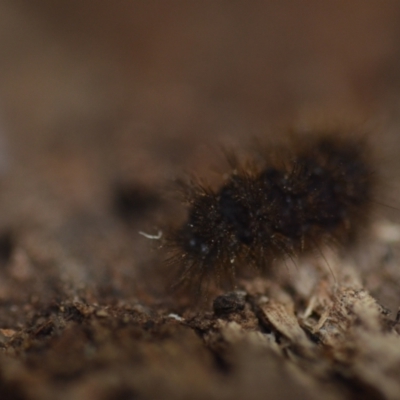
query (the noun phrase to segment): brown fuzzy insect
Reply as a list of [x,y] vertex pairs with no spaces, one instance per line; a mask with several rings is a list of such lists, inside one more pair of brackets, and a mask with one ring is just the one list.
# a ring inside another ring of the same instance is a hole
[[[367,141],[359,136],[346,136],[333,132],[318,132],[293,141],[283,160],[271,161],[273,157],[265,156],[261,165],[242,165],[236,161],[231,162],[233,171],[217,191],[200,184],[192,182],[186,186],[188,213],[185,224],[170,229],[166,236],[165,247],[169,257],[168,266],[177,271],[174,286],[192,286],[198,292],[203,291],[210,282],[219,286],[229,282],[234,286],[237,275],[242,273],[248,266],[253,265],[262,273],[268,272],[276,259],[284,257],[295,258],[304,253],[318,250],[327,244],[342,247],[348,246],[355,241],[363,227],[367,226],[370,213],[372,194],[375,190],[376,178]],[[276,154],[273,148],[267,151]]]

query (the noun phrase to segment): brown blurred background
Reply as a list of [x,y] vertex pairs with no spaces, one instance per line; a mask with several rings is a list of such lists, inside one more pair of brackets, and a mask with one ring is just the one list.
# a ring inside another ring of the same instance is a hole
[[[148,204],[155,191],[186,170],[194,169],[200,176],[218,157],[218,146],[222,143],[247,144],[251,136],[261,135],[273,125],[289,125],[294,121],[318,118],[359,121],[373,127],[396,166],[398,149],[400,74],[400,3],[396,1],[346,0],[334,1],[185,1],[20,0],[1,0],[0,6],[0,170],[2,177],[0,226],[14,237],[12,272],[24,282],[38,275],[34,265],[47,265],[77,285],[95,280],[123,283],[133,274],[135,262],[146,242],[136,234],[138,229],[153,229],[144,212],[133,216],[134,229],[126,229],[113,212],[113,190],[120,184],[144,186],[143,203]],[[132,213],[129,195],[122,186],[119,201]],[[5,283],[0,285],[0,298],[9,295]]]
[[[295,118],[301,113],[337,115],[344,112],[349,116],[372,118],[388,109],[399,91],[400,7],[396,1],[278,1],[274,2],[214,1],[191,2],[183,1],[119,1],[112,4],[107,1],[4,1],[0,3],[1,54],[0,75],[2,110],[4,131],[14,145],[31,153],[55,141],[78,144],[102,138],[110,145],[124,129],[137,139],[134,147],[146,147],[157,137],[157,142],[171,147],[186,142],[188,136],[197,136],[195,142],[199,144],[217,136],[246,135],[255,127]],[[191,150],[186,147],[177,153]]]

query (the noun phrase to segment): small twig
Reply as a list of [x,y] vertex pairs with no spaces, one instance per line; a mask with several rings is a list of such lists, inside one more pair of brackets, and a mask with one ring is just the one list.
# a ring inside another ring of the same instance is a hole
[[399,308],[396,315],[395,320],[393,322],[393,327],[394,327],[400,323],[400,306]]

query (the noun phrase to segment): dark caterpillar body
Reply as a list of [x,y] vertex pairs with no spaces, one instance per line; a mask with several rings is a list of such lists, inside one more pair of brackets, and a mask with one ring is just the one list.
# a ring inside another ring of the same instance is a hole
[[173,229],[167,238],[168,246],[171,252],[170,263],[179,269],[177,283],[195,284],[199,288],[211,277],[219,284],[224,283],[223,278],[228,277],[234,284],[235,277],[245,266],[252,265],[263,272],[268,270],[275,259],[285,257],[296,258],[299,254],[319,249],[327,244],[343,247],[355,241],[362,226],[367,225],[372,193],[375,185],[375,176],[371,166],[367,144],[360,138],[339,136],[331,133],[314,135],[292,144],[296,147],[279,162],[266,162],[261,166],[248,168],[236,163],[231,174],[219,190],[212,190],[198,184],[191,184],[188,194],[188,217],[183,226]]

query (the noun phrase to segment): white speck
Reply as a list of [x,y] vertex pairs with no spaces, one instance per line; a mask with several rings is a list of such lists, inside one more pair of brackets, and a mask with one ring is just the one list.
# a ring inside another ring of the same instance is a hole
[[172,313],[171,313],[167,316],[170,318],[180,322],[184,320],[182,317],[176,314]]
[[147,238],[148,239],[157,240],[161,239],[162,235],[162,231],[160,231],[162,230],[158,231],[157,235],[153,235],[145,233],[146,232],[139,231],[138,233],[143,236]]

